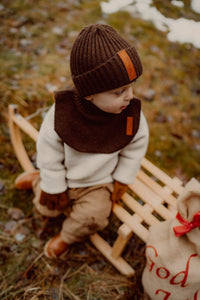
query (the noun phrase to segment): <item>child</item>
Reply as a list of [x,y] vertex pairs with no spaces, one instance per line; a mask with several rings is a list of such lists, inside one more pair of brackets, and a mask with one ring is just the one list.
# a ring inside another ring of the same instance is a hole
[[96,24],[85,27],[78,36],[72,48],[70,60],[71,73],[75,89],[56,92],[55,97],[55,103],[47,114],[41,127],[37,144],[37,164],[40,170],[40,180],[38,180],[38,172],[25,172],[17,178],[16,183],[17,188],[28,188],[33,187],[35,194],[34,203],[38,211],[47,217],[55,217],[62,213],[68,214],[62,225],[61,232],[47,243],[45,247],[45,256],[52,258],[58,258],[65,252],[72,243],[80,241],[99,230],[103,230],[107,225],[112,206],[122,195],[126,191],[127,185],[133,182],[140,166],[140,162],[145,155],[148,143],[148,127],[144,116],[141,110],[140,100],[133,98],[132,84],[142,73],[142,67],[140,59],[134,47],[125,40],[109,25]]

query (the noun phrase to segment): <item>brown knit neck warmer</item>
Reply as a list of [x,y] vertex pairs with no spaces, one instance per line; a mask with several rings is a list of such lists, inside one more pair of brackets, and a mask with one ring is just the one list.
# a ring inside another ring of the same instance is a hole
[[[137,132],[139,127],[141,104],[139,99],[133,99],[127,108],[119,114],[108,113],[101,110],[89,101],[79,97],[74,91],[61,91],[56,93],[55,98],[56,101],[55,106],[55,130],[64,143],[81,152],[92,153],[112,153],[119,150],[129,144]],[[127,119],[129,116],[132,120],[132,131],[127,134]]]

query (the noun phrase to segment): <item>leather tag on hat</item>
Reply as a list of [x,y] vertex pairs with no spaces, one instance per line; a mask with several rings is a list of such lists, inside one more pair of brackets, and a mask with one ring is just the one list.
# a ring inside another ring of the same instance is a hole
[[118,54],[122,61],[125,67],[129,77],[129,80],[132,81],[137,78],[137,75],[133,64],[128,54],[124,48],[123,50],[119,51]]

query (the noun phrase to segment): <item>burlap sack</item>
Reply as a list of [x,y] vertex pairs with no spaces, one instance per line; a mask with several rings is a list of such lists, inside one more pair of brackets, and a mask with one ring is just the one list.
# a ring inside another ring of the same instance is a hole
[[189,183],[185,187],[184,191],[178,200],[178,210],[179,214],[176,218],[151,226],[146,248],[146,256],[147,262],[142,277],[142,283],[145,291],[152,300],[200,300],[200,184],[196,179],[191,179]]

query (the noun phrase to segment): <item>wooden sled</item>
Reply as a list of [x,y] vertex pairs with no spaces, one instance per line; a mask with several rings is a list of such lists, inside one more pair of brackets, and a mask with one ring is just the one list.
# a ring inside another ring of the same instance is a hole
[[[142,161],[141,167],[133,184],[129,185],[128,191],[123,196],[121,200],[121,205],[115,204],[113,208],[113,212],[120,221],[120,225],[117,231],[118,236],[112,246],[108,243],[97,233],[91,236],[90,239],[97,249],[125,276],[130,277],[134,275],[135,271],[122,256],[123,255],[123,251],[127,245],[129,240],[134,233],[143,241],[146,242],[149,232],[148,230],[149,226],[172,217],[176,214],[177,197],[182,193],[183,187],[183,183],[177,178],[171,178],[165,173],[145,158]],[[19,114],[15,105],[9,105],[9,124],[11,140],[16,156],[24,171],[34,170],[34,167],[28,156],[22,140],[21,131],[25,132],[29,136],[35,141],[37,140],[38,132],[28,121]]]

